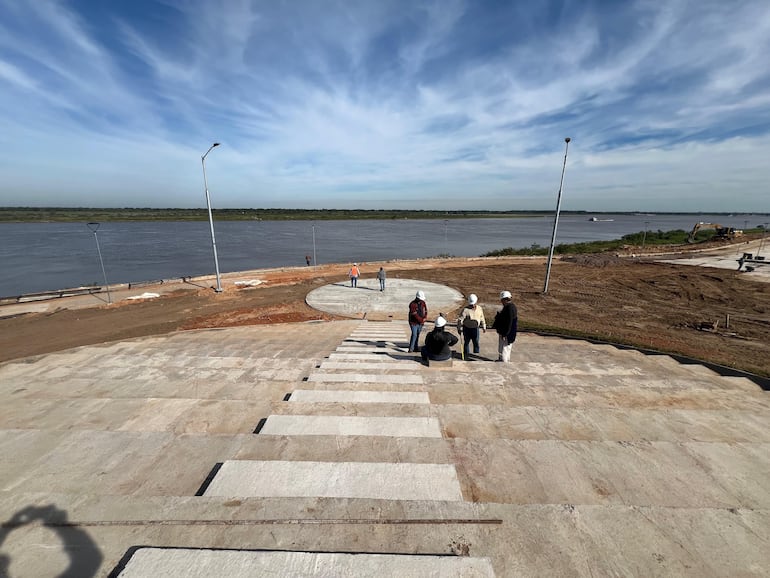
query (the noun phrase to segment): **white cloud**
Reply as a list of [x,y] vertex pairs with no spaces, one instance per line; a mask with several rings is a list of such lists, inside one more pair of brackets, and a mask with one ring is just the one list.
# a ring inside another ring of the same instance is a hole
[[565,136],[572,136],[565,203],[574,209],[653,210],[763,210],[767,174],[763,152],[770,127],[770,74],[764,62],[770,49],[770,6],[759,0],[729,6],[718,2],[621,3],[593,12],[588,5],[565,3],[558,13],[536,4],[521,12],[521,6],[460,2],[215,3],[211,2],[159,3],[144,11],[123,11],[120,4],[105,4],[79,14],[68,3],[0,1],[8,19],[0,25],[0,107],[5,117],[1,166],[10,186],[0,204],[145,205],[200,206],[200,156],[214,140],[223,143],[206,163],[218,206],[319,206],[547,208],[558,185]]

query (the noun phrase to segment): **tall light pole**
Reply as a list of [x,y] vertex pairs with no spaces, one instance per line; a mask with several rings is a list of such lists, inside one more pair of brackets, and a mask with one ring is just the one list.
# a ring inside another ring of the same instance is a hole
[[645,226],[643,238],[642,248],[644,248],[645,247],[647,231],[648,229],[649,221],[644,221]]
[[758,251],[756,256],[759,257],[765,243],[765,239],[767,234],[768,228],[769,223],[764,223],[764,227],[763,232]]
[[448,220],[444,220],[445,246],[445,253],[447,257],[449,256],[448,247]]
[[108,304],[111,304],[111,296],[109,286],[103,261],[98,240],[97,231],[101,223],[95,222],[87,222],[87,227],[93,232],[96,244],[98,254],[103,274],[104,281],[107,292]]
[[568,147],[571,140],[568,136],[565,139],[565,152],[563,166],[557,199],[557,203],[553,227],[552,238],[547,263],[546,277],[545,278],[543,293],[547,293],[553,254],[555,243],[559,216],[562,191],[568,151]]
[[222,291],[218,260],[216,246],[214,229],[212,212],[209,192],[207,182],[205,167],[205,158],[213,148],[219,146],[220,143],[216,142],[211,145],[211,146],[201,158],[203,171],[205,191],[210,227],[211,236],[217,283],[215,291],[218,293]]
[[315,224],[313,224],[312,226],[312,230],[313,252],[313,261],[314,267],[317,267],[316,252],[315,230]]

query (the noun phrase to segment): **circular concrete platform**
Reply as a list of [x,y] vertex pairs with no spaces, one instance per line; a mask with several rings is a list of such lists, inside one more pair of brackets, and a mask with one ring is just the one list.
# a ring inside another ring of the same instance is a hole
[[359,279],[357,288],[351,287],[349,282],[329,284],[311,291],[306,298],[306,303],[315,309],[328,313],[358,318],[384,318],[407,319],[408,305],[414,298],[418,290],[422,290],[425,294],[430,320],[434,319],[441,312],[452,311],[465,303],[465,298],[461,293],[447,286],[418,280],[406,279],[387,279],[385,291],[380,291],[378,279]]

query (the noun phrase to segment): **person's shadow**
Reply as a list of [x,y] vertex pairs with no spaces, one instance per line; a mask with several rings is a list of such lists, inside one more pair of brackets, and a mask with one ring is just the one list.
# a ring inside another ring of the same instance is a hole
[[[57,578],[89,578],[95,576],[103,560],[103,555],[91,537],[75,523],[68,522],[67,513],[52,504],[44,506],[29,506],[17,512],[6,522],[0,523],[0,550],[7,536],[14,530],[37,521],[57,534],[62,543],[62,549],[69,558],[69,564]],[[11,560],[9,556],[0,553],[0,577],[10,577],[9,571]]]

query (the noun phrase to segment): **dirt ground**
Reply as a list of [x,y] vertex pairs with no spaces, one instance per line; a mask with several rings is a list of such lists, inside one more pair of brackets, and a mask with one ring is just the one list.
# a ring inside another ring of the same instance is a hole
[[[411,278],[445,284],[465,294],[476,293],[490,318],[499,306],[499,290],[511,289],[519,312],[521,329],[573,335],[679,354],[770,377],[770,283],[753,281],[732,270],[714,269],[621,258],[613,254],[567,256],[554,260],[547,294],[542,293],[546,266],[544,258],[442,259],[386,262],[389,278]],[[303,302],[306,294],[318,286],[345,279],[346,266],[325,266],[271,271],[259,276],[265,284],[246,288],[227,287],[219,295],[208,288],[181,289],[150,300],[81,309],[61,309],[47,313],[33,313],[0,319],[0,362],[84,345],[190,329],[331,319],[335,317],[312,309]],[[367,268],[376,272],[375,263]]]

